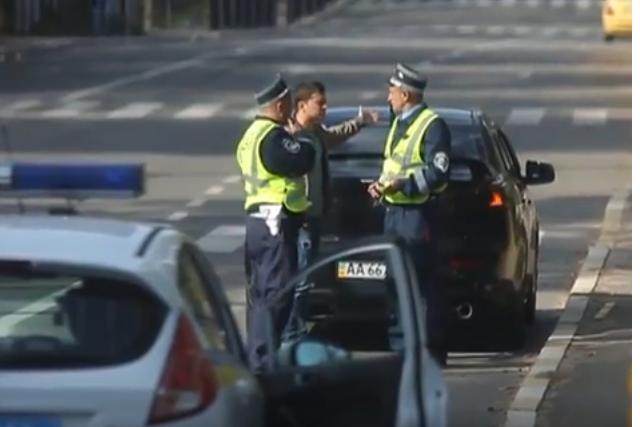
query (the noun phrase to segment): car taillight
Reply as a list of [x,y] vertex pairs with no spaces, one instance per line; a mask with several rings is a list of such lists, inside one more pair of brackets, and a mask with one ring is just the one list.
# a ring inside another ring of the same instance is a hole
[[463,270],[476,269],[480,268],[482,264],[480,260],[476,259],[468,258],[453,258],[449,260],[449,267],[453,269],[459,270]]
[[205,408],[213,402],[216,396],[218,385],[214,370],[209,361],[194,332],[190,323],[186,317],[180,316],[170,352],[168,356],[160,382],[155,393],[155,397],[148,423],[153,424],[194,414]]
[[500,207],[504,205],[504,198],[501,192],[499,191],[492,191],[490,197],[489,206],[492,207]]

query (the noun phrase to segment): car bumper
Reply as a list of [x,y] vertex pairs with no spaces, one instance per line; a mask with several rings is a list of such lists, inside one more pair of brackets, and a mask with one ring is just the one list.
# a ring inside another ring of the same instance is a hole
[[450,308],[449,315],[450,319],[463,322],[472,321],[489,321],[511,317],[520,306],[522,298],[513,282],[508,280],[495,281],[477,282],[470,283],[466,282],[446,282],[446,292],[448,304]]
[[604,33],[608,35],[623,36],[630,36],[632,33],[632,23],[631,19],[627,18],[613,17],[608,17],[606,14],[603,18],[603,29]]

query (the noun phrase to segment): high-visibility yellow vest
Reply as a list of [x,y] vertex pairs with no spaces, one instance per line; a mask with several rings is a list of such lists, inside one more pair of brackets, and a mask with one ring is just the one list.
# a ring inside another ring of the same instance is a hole
[[[405,179],[415,173],[417,169],[422,169],[427,167],[421,156],[421,146],[425,135],[429,127],[438,116],[431,110],[427,108],[419,113],[418,117],[414,120],[400,140],[393,149],[391,148],[398,122],[397,116],[393,122],[387,137],[384,154],[384,161],[381,176],[379,180],[382,184],[386,184],[395,179]],[[385,201],[391,204],[420,204],[424,203],[429,199],[429,195],[418,195],[410,197],[405,195],[402,191],[384,195]]]
[[282,204],[291,212],[298,213],[306,211],[309,206],[306,190],[306,182],[305,177],[297,178],[288,178],[270,173],[265,167],[260,156],[260,147],[268,133],[279,125],[270,120],[257,118],[245,132],[237,147],[236,158],[242,172],[245,194],[245,209],[257,204]]

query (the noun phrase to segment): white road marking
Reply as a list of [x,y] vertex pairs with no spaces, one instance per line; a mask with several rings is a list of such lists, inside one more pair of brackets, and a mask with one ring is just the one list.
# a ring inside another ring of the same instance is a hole
[[571,35],[575,37],[583,37],[587,35],[588,35],[589,31],[587,28],[572,28],[574,29],[569,29],[570,36]]
[[232,175],[223,179],[223,183],[228,184],[230,184],[239,183],[241,180],[242,179],[240,175]]
[[546,109],[542,108],[514,108],[509,115],[506,121],[506,124],[511,125],[538,125],[544,117]]
[[187,120],[196,119],[207,119],[212,117],[221,110],[225,105],[221,103],[204,103],[202,104],[194,104],[180,111],[173,116],[177,119],[183,119]]
[[518,26],[514,27],[514,33],[521,36],[529,34],[532,32],[532,28],[528,26]]
[[380,91],[376,91],[370,90],[371,91],[366,91],[361,93],[359,97],[362,100],[367,101],[372,100],[378,97],[378,96],[382,96]]
[[44,111],[41,113],[42,117],[47,118],[70,118],[77,117],[83,112],[94,109],[99,105],[99,101],[74,101],[63,105],[58,108],[53,109]]
[[505,28],[504,26],[490,26],[488,27],[487,28],[487,33],[491,35],[502,35],[504,34],[506,29]]
[[0,110],[0,116],[10,116],[24,110],[32,109],[38,107],[43,103],[39,100],[33,99],[25,100],[15,102],[1,109]]
[[436,24],[438,25],[434,25],[431,27],[434,31],[441,32],[446,32],[448,31],[453,27],[449,25]]
[[203,198],[198,198],[191,200],[186,206],[191,208],[196,207],[200,207],[207,201]]
[[460,25],[456,26],[456,31],[460,34],[467,34],[465,35],[473,34],[477,31],[477,27],[472,25]]
[[592,4],[591,0],[577,0],[575,4],[578,9],[585,10],[589,9],[592,5]]
[[573,125],[602,125],[606,123],[607,119],[607,109],[597,109],[575,109],[573,115]]
[[252,119],[259,113],[260,109],[257,107],[250,108],[252,109],[247,110],[241,114],[241,117],[244,119]]
[[131,103],[122,108],[118,109],[112,111],[107,114],[107,118],[112,119],[131,119],[144,118],[152,112],[161,108],[163,104],[156,102],[139,102],[135,103]]
[[149,80],[160,76],[176,72],[185,69],[193,67],[203,63],[206,60],[219,55],[219,52],[211,52],[189,59],[171,63],[142,72],[120,78],[106,83],[80,90],[72,92],[62,98],[63,101],[72,101],[96,95],[117,88],[141,81]]
[[206,235],[199,239],[197,243],[204,252],[211,253],[231,253],[240,248],[244,244],[245,230],[245,225],[226,225],[224,226],[219,226]]
[[542,35],[546,37],[552,37],[558,35],[561,29],[558,27],[547,27],[542,30]]
[[223,192],[224,188],[223,186],[221,186],[215,185],[210,187],[205,191],[205,195],[211,196],[212,195],[218,195]]
[[615,302],[608,302],[603,305],[603,307],[595,314],[594,319],[597,320],[601,320],[605,318],[611,311],[614,307],[615,306]]
[[188,216],[188,212],[186,211],[176,211],[168,216],[166,219],[169,221],[178,221],[183,219],[187,217]]

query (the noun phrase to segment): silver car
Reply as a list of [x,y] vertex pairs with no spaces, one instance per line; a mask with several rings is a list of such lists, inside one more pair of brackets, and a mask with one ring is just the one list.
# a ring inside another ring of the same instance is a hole
[[[189,238],[169,226],[77,217],[33,216],[0,216],[0,427],[143,426],[328,426],[343,425],[444,427],[446,394],[439,369],[426,350],[425,318],[413,270],[400,244],[383,239],[368,239],[314,264],[288,283],[280,299],[299,289],[294,312],[302,333],[292,340],[281,339],[270,323],[263,326],[272,339],[268,372],[253,374],[247,369],[243,345],[222,287],[208,259]],[[349,276],[370,292],[328,294],[314,291],[314,284],[334,275]],[[382,304],[386,309],[384,318],[380,316]]]

